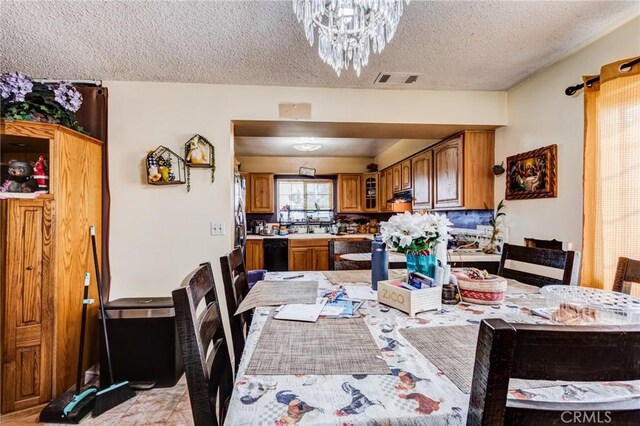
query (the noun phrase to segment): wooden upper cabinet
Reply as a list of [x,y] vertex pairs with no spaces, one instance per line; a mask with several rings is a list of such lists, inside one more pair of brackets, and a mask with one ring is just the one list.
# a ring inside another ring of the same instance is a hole
[[398,192],[402,190],[402,168],[401,164],[397,164],[392,167],[392,192],[394,193]]
[[338,174],[338,199],[337,210],[342,213],[357,212],[362,212],[361,197],[361,174]]
[[463,136],[460,135],[435,147],[434,151],[435,174],[434,207],[437,208],[463,207]]
[[432,177],[433,173],[433,151],[429,150],[412,158],[412,174],[413,196],[413,209],[416,210],[433,209],[432,185],[433,181]]
[[494,159],[495,155],[495,131],[465,131],[464,136],[464,202],[463,204],[466,209],[477,209],[494,208],[494,183],[495,177],[491,169],[495,163]]
[[494,202],[494,177],[492,173],[492,167],[494,163],[495,137],[494,131],[465,131],[435,146],[433,150],[434,154],[434,209],[441,209],[453,208],[480,209],[493,208]]
[[379,211],[384,213],[387,209],[386,202],[386,171],[379,172],[379,182],[378,193]]
[[380,211],[379,196],[379,173],[367,173],[362,175],[362,210],[365,212],[376,212]]
[[412,173],[411,160],[407,159],[401,163],[401,191],[410,190],[412,187]]
[[248,193],[250,196],[249,208],[246,212],[255,213],[274,213],[274,175],[270,173],[250,173],[250,183]]
[[391,206],[388,202],[388,200],[392,199],[394,197],[393,182],[393,170],[394,169],[390,168],[386,170],[386,192],[385,199],[386,211],[391,211]]

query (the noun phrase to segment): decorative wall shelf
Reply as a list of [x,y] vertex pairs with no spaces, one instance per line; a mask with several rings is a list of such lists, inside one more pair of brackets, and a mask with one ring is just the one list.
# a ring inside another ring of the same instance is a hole
[[[189,168],[206,168],[211,169],[211,182],[213,183],[215,179],[215,148],[207,139],[197,133],[185,143],[184,147],[186,166]],[[187,182],[189,187],[189,173],[189,169],[187,169]]]
[[149,152],[146,158],[147,174],[147,182],[151,185],[177,185],[187,183],[186,174],[185,161],[177,154],[168,148],[161,145],[153,151]]

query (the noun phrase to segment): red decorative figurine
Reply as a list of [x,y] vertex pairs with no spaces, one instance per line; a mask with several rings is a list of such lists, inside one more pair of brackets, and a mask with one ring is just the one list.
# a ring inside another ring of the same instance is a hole
[[45,157],[41,155],[38,159],[34,166],[34,173],[33,177],[36,181],[38,185],[38,191],[42,192],[46,192],[48,189],[47,181],[48,179],[47,171],[48,173],[48,165],[47,161]]

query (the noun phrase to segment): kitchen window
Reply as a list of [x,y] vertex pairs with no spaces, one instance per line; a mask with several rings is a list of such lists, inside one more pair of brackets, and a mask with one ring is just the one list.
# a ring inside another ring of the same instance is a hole
[[309,222],[330,221],[333,219],[333,192],[334,184],[332,180],[326,179],[277,179],[277,193],[278,209],[279,213],[278,218],[281,222],[306,222],[308,218]]

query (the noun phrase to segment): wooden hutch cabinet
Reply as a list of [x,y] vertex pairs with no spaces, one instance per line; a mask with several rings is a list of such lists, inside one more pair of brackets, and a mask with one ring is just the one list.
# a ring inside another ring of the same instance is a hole
[[[0,243],[2,250],[0,257],[0,314],[2,319],[1,338],[2,397],[1,412],[5,413],[42,404],[68,389],[75,381],[79,342],[84,276],[87,271],[91,273],[90,297],[97,300],[97,289],[90,245],[89,225],[95,225],[100,250],[102,199],[102,142],[61,126],[53,124],[20,121],[2,122],[0,123],[2,172],[11,159],[34,161],[42,154],[49,160],[49,192],[34,199],[11,198],[0,200]],[[97,363],[98,337],[97,302],[89,306],[84,370]]]

